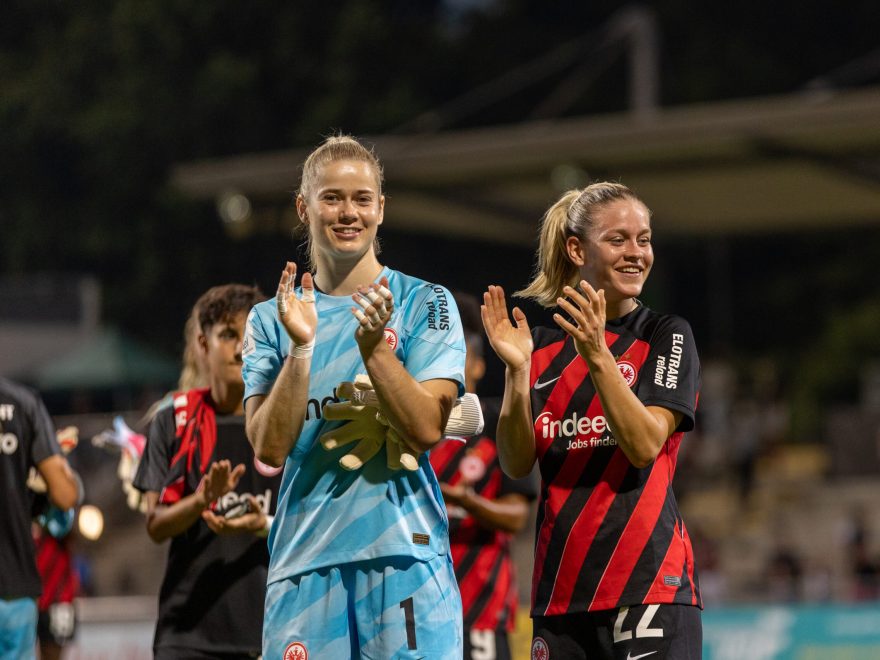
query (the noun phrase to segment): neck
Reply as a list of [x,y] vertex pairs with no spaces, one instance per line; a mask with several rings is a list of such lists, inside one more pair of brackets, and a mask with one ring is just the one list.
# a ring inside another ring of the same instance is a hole
[[627,298],[623,300],[611,302],[612,301],[606,301],[606,318],[610,320],[618,318],[629,313],[635,309],[638,305],[635,298]]
[[319,257],[317,273],[315,280],[318,288],[327,295],[338,296],[351,295],[355,293],[359,285],[364,285],[374,281],[381,271],[383,267],[372,250],[370,250],[355,262],[344,262],[339,260]]
[[211,396],[215,405],[217,412],[225,414],[243,415],[244,411],[243,405],[244,383],[233,383],[212,379],[210,387]]

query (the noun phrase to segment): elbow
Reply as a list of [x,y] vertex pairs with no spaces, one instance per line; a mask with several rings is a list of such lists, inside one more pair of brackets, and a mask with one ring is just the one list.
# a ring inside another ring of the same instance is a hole
[[513,479],[521,479],[527,477],[531,472],[533,464],[525,464],[527,463],[518,464],[505,459],[503,455],[499,454],[499,461],[503,472],[509,477]]
[[286,459],[286,455],[276,451],[271,451],[264,445],[257,445],[254,452],[257,459],[262,463],[272,468],[282,468]]
[[630,463],[638,469],[647,468],[655,461],[662,447],[662,443],[660,446],[654,446],[636,447],[627,452],[625,452]]
[[154,543],[159,544],[166,540],[167,536],[163,534],[156,524],[154,519],[148,519],[146,527],[148,535]]

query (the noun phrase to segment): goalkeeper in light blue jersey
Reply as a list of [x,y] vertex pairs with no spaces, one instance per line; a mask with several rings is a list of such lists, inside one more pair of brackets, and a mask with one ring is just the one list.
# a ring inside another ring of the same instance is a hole
[[[373,153],[349,136],[330,137],[307,158],[295,207],[308,232],[312,269],[295,288],[296,266],[289,261],[282,273],[276,298],[256,306],[249,314],[243,351],[247,434],[260,461],[285,468],[276,515],[269,538],[270,560],[263,638],[263,658],[450,658],[462,655],[461,602],[451,562],[446,513],[437,480],[425,454],[439,440],[455,400],[464,390],[465,343],[457,308],[447,289],[387,268],[378,261],[375,237],[383,218],[382,170]],[[339,416],[339,383],[355,380],[360,373],[369,376],[381,410],[339,427]],[[388,437],[378,453],[353,451],[344,441]]]

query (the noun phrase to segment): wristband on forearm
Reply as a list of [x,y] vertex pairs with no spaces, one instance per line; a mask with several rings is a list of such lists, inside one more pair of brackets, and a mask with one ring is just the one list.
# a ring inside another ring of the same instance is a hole
[[296,345],[293,340],[290,341],[289,348],[289,355],[295,359],[302,359],[310,357],[313,352],[315,344],[314,338],[310,341],[301,345]]

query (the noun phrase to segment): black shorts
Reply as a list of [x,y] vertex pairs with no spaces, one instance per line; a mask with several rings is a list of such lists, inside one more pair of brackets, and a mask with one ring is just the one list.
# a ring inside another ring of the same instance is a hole
[[534,617],[531,659],[536,660],[661,660],[699,660],[702,656],[702,626],[700,609],[694,606],[675,604],[655,604],[586,613],[539,617]]
[[511,652],[507,631],[482,630],[464,628],[463,653],[464,660],[511,660]]
[[38,612],[37,634],[40,641],[46,643],[52,643],[61,646],[72,640],[75,634],[77,621],[75,606],[71,603],[52,603],[47,610],[42,610]]

